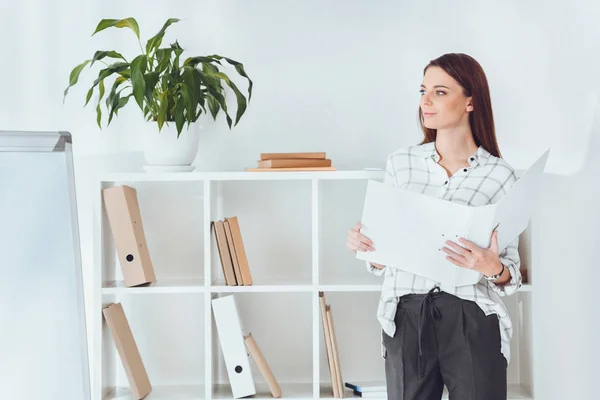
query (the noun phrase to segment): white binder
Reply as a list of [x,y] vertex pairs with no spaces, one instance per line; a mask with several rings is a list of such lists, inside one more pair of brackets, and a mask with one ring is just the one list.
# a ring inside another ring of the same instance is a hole
[[250,357],[245,345],[243,328],[236,304],[235,299],[233,295],[228,295],[211,300],[215,321],[229,379],[232,391],[233,397],[238,398],[256,394],[255,384],[250,366]]
[[442,284],[455,287],[476,284],[483,277],[479,272],[459,267],[446,259],[446,253],[441,250],[447,240],[451,240],[460,245],[457,238],[463,237],[484,248],[489,247],[493,230],[498,226],[498,247],[500,252],[504,249],[525,230],[532,214],[538,205],[544,169],[549,151],[547,149],[517,181],[497,203],[481,206],[468,206],[373,181],[368,182],[361,222],[361,233],[373,240],[375,250],[366,252],[360,251],[356,252],[356,258],[392,267],[434,280]]

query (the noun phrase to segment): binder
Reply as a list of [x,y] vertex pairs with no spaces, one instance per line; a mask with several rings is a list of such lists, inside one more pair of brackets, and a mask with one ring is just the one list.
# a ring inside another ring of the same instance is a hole
[[233,398],[239,398],[257,394],[256,390],[249,359],[245,343],[243,329],[235,299],[233,295],[228,295],[223,297],[213,298],[212,303],[213,313],[220,343],[233,396]]
[[105,320],[110,331],[128,379],[133,396],[137,399],[142,399],[152,391],[152,387],[130,327],[122,306],[120,303],[112,303],[102,310]]
[[[249,286],[253,284],[253,282],[250,271],[247,257],[242,237],[238,218],[235,216],[229,218],[225,218],[225,221],[229,224],[231,231],[235,252],[235,256],[239,264],[240,273],[242,277],[243,285]],[[233,258],[233,252],[232,255]]]
[[226,239],[229,248],[232,261],[232,266],[236,281],[238,285],[244,285],[243,279],[235,248],[230,224],[228,220],[223,221],[223,222]]
[[268,364],[260,348],[251,333],[247,334],[249,335],[244,336],[245,342],[250,353],[263,377],[268,385],[273,398],[281,398],[281,389]]
[[215,234],[216,242],[220,260],[225,280],[226,285],[234,286],[237,285],[235,276],[234,275],[234,268],[232,263],[232,259],[224,226],[223,221],[211,221],[211,227]]
[[326,348],[326,354],[332,383],[333,397],[336,398],[340,397],[339,386],[337,380],[337,375],[335,371],[334,359],[333,354],[333,348],[332,344],[331,337],[327,315],[327,306],[325,298],[323,292],[319,292],[321,312],[323,328],[324,337]]
[[147,246],[137,195],[136,189],[126,185],[102,189],[103,200],[121,267],[126,287],[136,286],[148,283],[154,283],[156,279],[153,267]]

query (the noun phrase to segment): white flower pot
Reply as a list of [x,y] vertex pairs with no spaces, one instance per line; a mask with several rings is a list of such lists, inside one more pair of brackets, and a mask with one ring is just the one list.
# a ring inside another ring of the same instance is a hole
[[142,138],[143,146],[143,154],[147,164],[143,166],[145,170],[151,172],[175,172],[192,171],[196,168],[192,165],[196,156],[199,143],[200,134],[202,127],[198,124],[191,124],[188,130],[186,123],[184,126],[179,137],[177,137],[176,123],[172,122],[164,124],[160,133],[156,122],[146,121],[145,131]]

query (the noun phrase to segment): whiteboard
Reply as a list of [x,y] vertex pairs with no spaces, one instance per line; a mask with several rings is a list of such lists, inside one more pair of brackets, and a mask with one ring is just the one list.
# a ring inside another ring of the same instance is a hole
[[66,132],[0,132],[0,392],[0,398],[26,400],[90,400],[88,353],[86,335],[82,274],[72,155],[71,135]]

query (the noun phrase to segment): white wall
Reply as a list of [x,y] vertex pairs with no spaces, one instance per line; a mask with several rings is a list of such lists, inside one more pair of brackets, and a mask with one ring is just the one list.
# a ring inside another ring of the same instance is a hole
[[503,1],[419,2],[315,1],[113,1],[80,2],[72,0],[3,2],[0,11],[0,34],[3,40],[0,68],[0,129],[37,130],[68,130],[74,134],[85,272],[88,283],[92,266],[91,184],[94,173],[121,169],[140,170],[142,163],[137,136],[145,130],[140,111],[132,101],[108,129],[97,130],[93,107],[82,108],[88,85],[95,78],[89,69],[81,77],[82,84],[72,89],[64,106],[61,99],[71,69],[99,49],[114,49],[132,57],[138,49],[131,31],[113,30],[90,37],[100,18],[137,17],[141,27],[143,42],[157,31],[168,16],[186,19],[170,28],[164,43],[178,39],[188,55],[217,53],[242,61],[255,84],[255,95],[240,125],[230,132],[223,121],[205,121],[197,162],[198,170],[239,170],[254,164],[260,151],[326,151],[340,170],[382,165],[390,150],[421,140],[416,117],[422,69],[429,60],[447,52],[466,52],[480,61],[489,76],[499,143],[504,156],[514,167],[525,168],[547,147],[552,147],[543,205],[542,266],[535,289],[541,293],[546,310],[538,328],[544,331],[541,399],[593,398],[595,361],[600,355],[595,288],[599,278],[596,249],[600,233],[598,225],[600,192],[596,185],[600,162],[593,154],[600,145],[599,78],[597,72],[600,29],[596,23],[600,10],[598,3],[590,1]]

